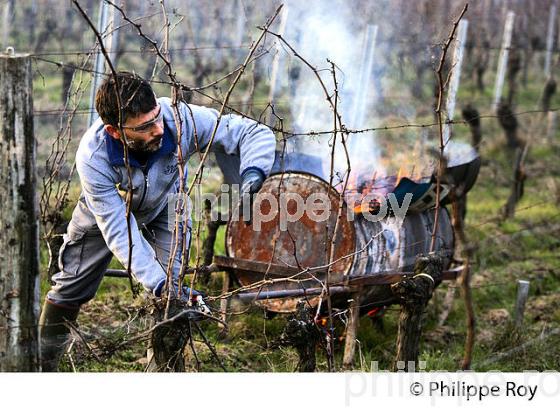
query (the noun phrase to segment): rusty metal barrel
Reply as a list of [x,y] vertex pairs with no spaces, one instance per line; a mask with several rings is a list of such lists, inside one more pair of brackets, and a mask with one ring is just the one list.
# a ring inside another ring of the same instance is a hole
[[[242,286],[255,286],[255,291],[273,293],[279,291],[315,290],[322,287],[328,275],[329,287],[344,295],[349,278],[370,278],[390,272],[394,274],[411,271],[417,255],[429,253],[434,219],[434,210],[405,216],[400,225],[395,217],[388,216],[378,221],[369,220],[361,213],[349,219],[348,207],[337,191],[319,177],[304,173],[289,172],[270,176],[265,182],[255,201],[254,208],[263,220],[252,220],[249,224],[241,220],[229,222],[226,233],[226,253],[234,260],[256,261],[271,267],[260,271],[237,267],[232,271]],[[449,216],[445,208],[441,208],[436,236],[436,251],[444,256],[446,268],[451,258],[453,246],[453,234]],[[294,311],[300,297],[258,300],[266,309],[275,312],[285,313]],[[317,293],[309,292],[308,301],[314,306],[319,300]],[[306,204],[302,213],[301,204]],[[322,197],[322,207],[317,206],[320,202]]]

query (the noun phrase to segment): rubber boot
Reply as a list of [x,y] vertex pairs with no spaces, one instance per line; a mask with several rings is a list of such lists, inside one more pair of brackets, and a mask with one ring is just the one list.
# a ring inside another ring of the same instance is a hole
[[57,372],[59,363],[67,343],[69,337],[70,331],[69,327],[64,323],[68,322],[75,322],[79,312],[79,307],[73,307],[58,305],[45,299],[39,323],[41,366],[43,372]]

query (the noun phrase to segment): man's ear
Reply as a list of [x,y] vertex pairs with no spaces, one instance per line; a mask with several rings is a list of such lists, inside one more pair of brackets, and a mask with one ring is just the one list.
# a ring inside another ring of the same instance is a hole
[[118,128],[111,125],[105,125],[104,128],[107,133],[112,137],[115,139],[120,140],[121,140],[120,135]]

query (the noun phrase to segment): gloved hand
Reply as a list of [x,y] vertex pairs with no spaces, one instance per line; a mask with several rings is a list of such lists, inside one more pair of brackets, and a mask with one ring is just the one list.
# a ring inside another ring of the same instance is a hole
[[[201,292],[190,288],[190,287],[183,285],[181,291],[180,297],[183,302],[187,303],[191,300],[188,298],[194,298],[198,296],[202,296]],[[163,297],[163,292],[166,287],[166,281],[162,281],[158,286],[153,292],[156,297]],[[175,280],[172,289],[172,294],[175,298],[179,297],[178,293],[178,285]]]
[[[192,309],[192,315],[189,315],[190,319],[195,320],[200,320],[205,317],[198,312],[200,312],[206,315],[210,315],[211,311],[205,303],[203,293],[184,285],[181,288],[181,294],[178,296],[178,291],[179,287],[175,281],[172,290],[172,296],[176,298],[180,297],[181,302],[185,304],[188,309]],[[166,282],[164,280],[154,291],[154,295],[157,297],[162,297]]]
[[[261,188],[265,179],[265,174],[261,170],[254,168],[249,168],[242,173],[242,181],[240,191],[240,197],[241,201],[240,205],[241,209],[241,214],[245,222],[250,222],[252,218],[251,214],[254,196]],[[248,215],[245,213],[248,212]]]
[[[183,302],[188,303],[190,303],[195,299],[200,296],[202,299],[202,293],[198,291],[187,286],[183,285],[181,291],[180,298]],[[174,292],[174,296],[178,296],[175,294]]]
[[254,168],[248,168],[242,175],[242,180],[240,192],[241,196],[245,194],[253,194],[258,192],[262,186],[265,179],[265,175],[261,170]]

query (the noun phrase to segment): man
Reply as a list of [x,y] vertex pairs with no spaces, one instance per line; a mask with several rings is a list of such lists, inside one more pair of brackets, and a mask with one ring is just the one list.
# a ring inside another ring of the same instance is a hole
[[[166,274],[174,236],[168,228],[168,195],[179,192],[178,145],[180,141],[184,159],[188,159],[194,152],[206,150],[218,119],[218,111],[186,103],[179,103],[180,139],[170,98],[157,98],[148,82],[131,73],[122,72],[117,75],[122,106],[122,127],[119,127],[119,105],[114,77],[110,77],[101,85],[96,95],[96,109],[100,117],[83,135],[76,156],[76,167],[80,178],[82,193],[72,215],[59,255],[59,272],[52,277],[54,283],[45,300],[40,320],[42,371],[56,371],[69,331],[64,321],[75,321],[81,305],[93,298],[113,255],[126,267],[128,263],[130,246],[126,218],[126,194],[130,186],[124,159],[125,135],[129,150],[129,163],[132,176],[131,226],[132,244],[131,271],[133,276],[149,292],[159,298],[167,287]],[[234,115],[225,115],[221,119],[210,149],[223,157],[237,158],[242,183],[241,195],[252,194],[259,190],[274,161],[275,138],[270,129],[251,120]],[[173,263],[173,274],[177,279],[181,261],[181,242]],[[175,281],[170,285],[175,294],[188,295],[192,291],[187,288],[179,293],[179,284]]]

